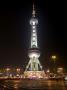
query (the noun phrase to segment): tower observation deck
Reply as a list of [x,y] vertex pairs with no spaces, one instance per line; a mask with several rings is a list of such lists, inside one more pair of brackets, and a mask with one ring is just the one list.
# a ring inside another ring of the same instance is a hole
[[34,3],[33,6],[32,17],[30,21],[31,29],[31,40],[30,47],[28,53],[28,55],[30,59],[26,67],[24,74],[25,77],[30,78],[35,77],[39,78],[43,78],[44,76],[44,72],[42,68],[42,64],[41,66],[39,59],[40,55],[39,47],[38,49],[37,36],[37,29],[38,21],[36,17],[35,16],[36,12],[35,14]]

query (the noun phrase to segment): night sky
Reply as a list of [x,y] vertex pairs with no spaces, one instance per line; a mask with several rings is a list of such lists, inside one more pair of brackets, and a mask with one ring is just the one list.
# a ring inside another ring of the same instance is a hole
[[5,2],[1,4],[3,6],[0,6],[0,67],[7,66],[17,66],[25,68],[26,64],[28,63],[29,59],[27,55],[28,55],[28,49],[30,45],[30,37],[31,27],[29,23],[30,20],[32,16],[32,7],[33,1],[34,1],[36,10],[36,16],[39,22],[37,29],[38,31],[38,42],[41,54],[40,61],[43,66],[44,70],[46,68],[52,67],[51,66],[53,62],[51,60],[51,55],[57,55],[57,61],[56,63],[58,66],[65,67],[67,68],[67,37],[65,21],[66,21],[66,11],[65,2],[61,2],[57,0],[56,1],[52,0],[35,0],[35,1],[29,0],[22,0],[22,2],[11,2],[5,3]]

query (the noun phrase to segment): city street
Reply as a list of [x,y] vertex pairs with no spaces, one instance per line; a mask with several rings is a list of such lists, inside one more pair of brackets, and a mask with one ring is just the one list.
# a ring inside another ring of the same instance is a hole
[[33,90],[31,89],[40,90],[67,90],[67,81],[59,80],[58,81],[54,80],[31,80],[26,79],[22,80],[6,80],[2,82],[1,80],[2,84],[1,82],[0,85],[2,89],[3,90],[3,89],[6,90],[16,90],[14,89],[21,90]]

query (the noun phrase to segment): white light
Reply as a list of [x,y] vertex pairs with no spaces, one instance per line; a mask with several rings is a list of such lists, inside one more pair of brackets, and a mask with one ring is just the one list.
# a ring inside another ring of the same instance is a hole
[[66,75],[65,80],[67,80],[67,76]]
[[47,73],[51,72],[49,71],[51,70],[47,70]]
[[10,69],[11,68],[6,68],[6,71],[9,71]]
[[56,58],[55,54],[53,57],[52,55],[52,59],[56,59]]
[[33,36],[33,41],[36,40],[35,36],[34,38]]
[[35,57],[35,60],[37,56],[36,53],[34,53],[32,54],[31,55],[32,58]]
[[33,25],[35,25],[35,22],[33,20]]
[[35,27],[36,26],[33,26],[33,30]]
[[36,36],[35,32],[34,34],[33,32],[33,36]]
[[32,31],[35,32],[35,30]]

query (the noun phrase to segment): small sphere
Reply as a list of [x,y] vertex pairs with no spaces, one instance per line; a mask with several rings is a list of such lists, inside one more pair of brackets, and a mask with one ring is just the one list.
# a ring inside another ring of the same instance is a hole
[[33,25],[37,25],[38,24],[38,20],[36,18],[32,18],[30,21],[30,24]]

